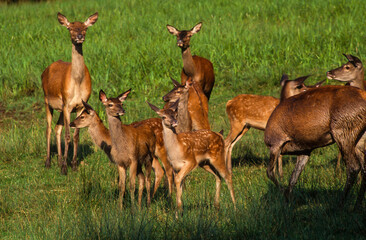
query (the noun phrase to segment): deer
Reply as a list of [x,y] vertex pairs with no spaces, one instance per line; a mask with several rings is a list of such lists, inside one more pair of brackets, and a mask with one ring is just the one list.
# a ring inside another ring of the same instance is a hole
[[[226,111],[230,124],[230,130],[228,135],[225,139],[226,157],[229,171],[232,171],[232,161],[231,156],[233,147],[244,135],[250,128],[253,128],[264,131],[269,118],[274,109],[276,108],[280,101],[280,99],[271,96],[267,96],[248,94],[240,94],[227,102],[226,107]],[[294,80],[289,80],[288,75],[284,74],[281,79],[280,83],[282,88],[281,93],[281,99],[285,99],[292,96],[307,90],[309,87],[305,86],[304,82],[309,76],[300,77]],[[278,161],[278,173],[281,178],[283,177],[282,164],[282,156],[279,156]],[[317,87],[321,85],[323,81],[314,85],[313,87]]]
[[163,96],[163,101],[166,103],[164,108],[174,103],[179,99],[178,112],[178,124],[176,129],[177,133],[200,130],[203,129],[210,130],[210,125],[208,117],[208,102],[202,91],[196,82],[192,81],[192,78],[188,78],[185,84],[181,84],[172,78],[171,79],[173,83],[174,87],[170,92]]
[[341,152],[343,158],[347,169],[347,178],[340,204],[343,207],[348,194],[353,185],[358,174],[361,169],[362,181],[354,209],[361,206],[366,188],[366,167],[364,155],[366,132],[366,92],[358,88],[347,86],[325,86],[320,88],[309,89],[304,92],[286,99],[282,99],[271,115],[267,123],[264,136],[265,143],[270,151],[270,159],[267,168],[267,176],[276,186],[280,186],[274,174],[274,168],[280,154],[298,155],[295,167],[290,178],[288,186],[284,192],[286,200],[289,200],[290,195],[299,177],[310,157],[311,152],[315,149],[336,143]]
[[215,80],[214,71],[212,63],[207,59],[196,55],[192,56],[190,48],[190,40],[193,35],[200,31],[202,26],[202,21],[194,26],[191,30],[183,30],[179,31],[174,27],[168,24],[166,27],[171,34],[177,37],[177,46],[181,48],[182,53],[183,65],[183,69],[181,73],[181,83],[184,85],[188,78],[191,77],[193,81],[197,83],[201,88],[207,98],[207,101],[209,101],[212,90]]
[[[82,110],[82,100],[87,102],[91,93],[91,79],[89,71],[85,64],[83,54],[82,45],[85,39],[86,32],[89,27],[95,24],[98,18],[97,12],[92,15],[84,22],[69,22],[67,18],[58,12],[58,22],[69,30],[72,44],[72,57],[71,62],[65,62],[61,60],[54,62],[45,69],[41,76],[44,96],[47,124],[46,134],[47,148],[47,154],[45,164],[45,168],[50,168],[51,164],[50,153],[50,149],[53,111],[56,110],[61,112],[55,128],[58,157],[58,162],[61,167],[61,173],[67,175],[67,159],[70,140],[70,128],[69,126],[71,113],[75,111],[78,116]],[[76,128],[73,135],[73,150],[72,169],[77,170],[77,152],[79,137],[79,129]],[[61,147],[61,133],[64,124],[65,132],[64,137],[65,145],[63,158]]]
[[[115,159],[119,157],[111,154],[112,144],[109,129],[106,128],[96,111],[86,102],[82,101],[84,106],[84,110],[82,112],[74,121],[70,123],[70,127],[75,128],[88,128],[88,132],[92,139],[95,144],[105,152],[109,159],[112,163],[116,164]],[[166,151],[164,145],[162,134],[162,128],[161,119],[157,118],[153,118],[130,124],[134,127],[138,127],[142,125],[146,125],[154,131],[156,142],[156,146],[155,151],[153,156],[152,167],[155,173],[155,179],[154,188],[153,192],[152,197],[153,198],[158,188],[163,177],[164,173],[163,169],[161,167],[157,158],[160,158],[164,167],[165,171],[168,181],[168,187],[169,195],[171,195],[173,178],[172,180],[172,169],[167,159]]]
[[198,166],[202,167],[202,168],[215,176],[216,180],[216,191],[214,203],[215,207],[219,209],[219,203],[221,183],[221,178],[224,179],[228,187],[234,207],[235,209],[235,200],[234,191],[232,183],[232,175],[228,170],[226,166],[225,157],[224,140],[222,135],[209,130],[200,130],[180,133],[176,133],[175,129],[177,126],[177,113],[179,98],[176,102],[165,109],[160,109],[152,104],[147,102],[152,110],[156,112],[162,119],[163,125],[163,134],[164,142],[169,160],[175,173],[174,179],[176,187],[176,202],[178,210],[181,210],[183,205],[181,200],[182,194],[182,185],[185,178],[188,174]]
[[108,98],[103,90],[100,90],[99,94],[99,98],[105,108],[108,122],[110,128],[111,144],[111,155],[113,156],[118,168],[120,193],[119,196],[121,209],[123,206],[123,199],[125,190],[126,172],[129,168],[129,188],[131,195],[131,203],[134,204],[135,178],[137,175],[138,179],[139,185],[138,198],[138,205],[141,206],[141,202],[144,185],[144,174],[142,170],[142,166],[145,166],[147,197],[147,206],[149,206],[151,201],[150,196],[150,178],[152,165],[152,161],[155,150],[156,139],[153,130],[147,125],[142,124],[138,126],[126,125],[122,124],[120,117],[124,115],[125,111],[123,107],[123,103],[132,89],[130,89],[115,97],[117,98]]
[[[331,80],[335,80],[339,81],[346,82],[346,85],[348,85],[359,88],[365,90],[366,83],[364,80],[364,72],[363,65],[360,59],[356,57],[349,54],[342,54],[347,58],[348,62],[339,67],[334,69],[327,72],[327,78]],[[340,171],[340,163],[342,156],[340,152],[339,151],[337,158],[336,168],[336,172],[339,173]]]

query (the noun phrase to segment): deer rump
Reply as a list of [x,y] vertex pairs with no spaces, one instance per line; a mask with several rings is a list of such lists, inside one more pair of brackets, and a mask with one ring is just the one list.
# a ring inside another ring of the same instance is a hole
[[265,142],[268,147],[273,148],[281,148],[281,154],[309,155],[313,149],[329,145],[336,142],[342,152],[350,147],[354,149],[357,143],[362,136],[366,129],[366,92],[356,88],[348,86],[326,86],[315,89],[311,89],[305,92],[282,101],[273,112],[268,121],[265,133]]

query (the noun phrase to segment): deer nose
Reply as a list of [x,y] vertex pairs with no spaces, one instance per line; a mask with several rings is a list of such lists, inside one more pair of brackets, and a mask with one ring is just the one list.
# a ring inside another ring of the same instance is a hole
[[78,39],[82,39],[83,37],[83,35],[82,34],[78,34],[77,37]]
[[74,122],[71,122],[70,125],[71,128],[75,128],[76,126]]
[[333,79],[334,77],[333,73],[330,71],[328,71],[327,74],[327,78],[329,79]]
[[178,40],[177,43],[178,46],[181,47],[183,46],[183,41],[182,40]]
[[171,127],[177,127],[177,120],[174,120],[171,125],[173,126]]

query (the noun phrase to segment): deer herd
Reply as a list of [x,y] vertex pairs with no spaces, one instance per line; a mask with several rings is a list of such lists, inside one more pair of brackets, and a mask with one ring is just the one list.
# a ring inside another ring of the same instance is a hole
[[[123,103],[131,92],[131,88],[116,97],[108,97],[102,89],[99,93],[99,99],[105,108],[109,129],[106,128],[95,110],[87,102],[91,94],[91,77],[84,61],[82,46],[88,28],[96,23],[99,13],[92,14],[85,22],[69,22],[65,16],[58,12],[58,22],[69,30],[72,44],[72,58],[71,63],[59,60],[48,66],[41,75],[46,110],[47,124],[46,136],[47,142],[47,154],[45,167],[51,167],[50,150],[53,109],[61,112],[55,128],[58,159],[62,174],[67,174],[67,160],[70,137],[70,127],[75,129],[73,136],[73,157],[71,162],[73,170],[77,170],[77,152],[80,128],[87,127],[93,142],[103,150],[111,161],[117,165],[119,177],[119,202],[122,207],[126,184],[127,170],[129,170],[129,187],[132,204],[134,202],[135,180],[137,175],[139,185],[138,194],[138,205],[141,205],[143,190],[146,186],[147,205],[150,205],[151,170],[154,170],[155,181],[152,196],[156,193],[163,177],[167,177],[169,196],[173,192],[173,182],[176,190],[176,202],[178,210],[182,208],[183,181],[188,174],[198,166],[215,176],[216,184],[215,207],[219,207],[221,180],[225,180],[235,208],[235,198],[232,177],[232,148],[251,127],[264,131],[264,141],[270,151],[270,157],[267,169],[267,176],[275,185],[280,186],[276,172],[282,179],[282,154],[297,155],[295,167],[290,178],[288,187],[284,190],[285,198],[289,197],[291,192],[314,149],[336,143],[340,152],[337,165],[342,157],[347,169],[347,177],[341,202],[343,204],[360,171],[362,176],[362,180],[355,207],[362,205],[366,186],[365,141],[366,137],[366,97],[363,65],[359,58],[351,55],[345,55],[348,62],[340,67],[327,72],[327,78],[345,82],[345,86],[320,86],[322,82],[312,86],[304,85],[306,76],[291,80],[284,74],[280,82],[282,88],[280,100],[274,97],[249,94],[241,94],[228,101],[226,105],[226,112],[230,122],[230,130],[226,138],[220,133],[211,130],[208,115],[210,98],[215,80],[213,65],[208,59],[191,54],[190,45],[190,38],[201,30],[202,23],[199,23],[190,30],[179,31],[175,27],[167,25],[168,32],[177,37],[177,46],[181,48],[183,63],[180,82],[173,80],[174,88],[163,97],[164,105],[162,109],[148,102],[149,107],[161,118],[151,118],[129,124],[122,123],[121,118],[125,113]],[[65,126],[65,145],[63,154],[61,147],[61,133]],[[75,111],[78,116],[70,123],[70,114]]]

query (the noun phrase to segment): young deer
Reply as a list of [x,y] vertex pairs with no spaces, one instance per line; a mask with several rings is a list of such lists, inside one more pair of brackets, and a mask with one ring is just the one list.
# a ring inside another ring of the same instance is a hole
[[168,159],[176,173],[175,177],[175,181],[177,192],[176,200],[178,209],[182,209],[182,202],[181,198],[182,194],[182,184],[186,176],[194,169],[198,166],[203,168],[214,175],[216,179],[216,185],[215,206],[219,208],[219,202],[221,182],[221,178],[224,178],[228,186],[234,206],[235,206],[235,201],[234,192],[232,184],[232,176],[226,167],[225,158],[224,141],[222,135],[208,130],[200,130],[192,132],[181,133],[177,134],[175,128],[177,125],[177,113],[178,101],[166,109],[161,110],[155,106],[149,103],[150,107],[162,118],[163,126],[163,134],[165,146],[167,151]]
[[[268,120],[273,111],[281,100],[270,96],[264,96],[248,94],[241,94],[226,103],[226,110],[230,123],[230,130],[228,135],[225,140],[226,157],[229,171],[232,171],[232,161],[231,156],[233,147],[250,128],[252,127],[256,129],[264,131]],[[298,78],[294,80],[289,80],[287,75],[283,74],[281,81],[282,88],[281,93],[281,99],[284,99],[300,93],[308,89],[304,84],[304,82],[308,76]],[[278,166],[278,172],[281,178],[283,177],[282,164],[282,157],[279,155]]]
[[[348,85],[359,88],[365,90],[366,84],[364,80],[364,72],[363,65],[360,59],[354,56],[346,54],[342,54],[347,58],[348,62],[337,68],[329,71],[327,73],[327,77],[328,79],[332,79],[344,82],[348,82],[345,84]],[[339,152],[338,154],[336,166],[336,172],[340,172],[340,161],[342,157],[341,153]]]
[[[72,122],[70,123],[70,127],[77,128],[82,128],[87,127],[90,135],[94,143],[102,149],[106,154],[112,163],[116,163],[115,159],[118,157],[111,154],[112,145],[110,133],[108,129],[106,128],[96,112],[91,106],[83,101],[84,109],[82,113]],[[153,158],[152,167],[155,173],[155,182],[152,197],[154,196],[163,177],[164,172],[156,158],[160,158],[165,169],[169,187],[169,194],[171,194],[172,188],[172,169],[170,163],[168,162],[163,140],[161,119],[157,118],[153,118],[130,124],[134,127],[138,127],[141,125],[146,125],[152,129],[155,134],[156,142],[156,146]]]
[[147,204],[149,207],[150,201],[150,177],[152,165],[152,161],[155,150],[156,138],[151,128],[146,125],[141,125],[137,127],[122,124],[120,118],[126,112],[123,108],[123,103],[131,91],[131,89],[114,98],[107,98],[106,94],[100,89],[99,97],[105,108],[110,129],[111,143],[111,154],[118,167],[119,174],[120,198],[120,205],[122,208],[123,198],[125,190],[126,170],[130,168],[129,180],[132,205],[134,202],[135,180],[136,175],[138,176],[139,186],[138,201],[139,207],[141,204],[142,195],[144,184],[144,175],[142,171],[142,166],[145,165],[147,198]]
[[[67,164],[66,162],[70,140],[70,129],[69,125],[71,112],[77,112],[77,116],[82,111],[82,100],[88,101],[91,93],[91,79],[88,69],[85,65],[82,48],[82,44],[84,41],[87,28],[93,25],[98,20],[98,13],[93,14],[84,22],[69,22],[65,16],[58,12],[58,21],[69,30],[72,44],[72,59],[71,63],[59,60],[53,63],[45,69],[41,76],[46,111],[47,123],[46,137],[47,141],[47,154],[45,167],[49,168],[51,164],[50,155],[51,129],[53,109],[61,112],[55,128],[58,157],[58,162],[61,167],[62,174],[67,174]],[[77,167],[77,150],[79,138],[79,129],[75,129],[73,137],[74,149],[72,165],[74,171]],[[64,156],[62,159],[61,140],[62,125],[65,125],[65,143]]]
[[307,162],[311,153],[314,149],[332,144],[336,142],[341,152],[347,168],[347,179],[343,196],[341,200],[342,206],[361,168],[362,181],[355,208],[361,205],[366,188],[366,168],[364,152],[365,147],[366,113],[366,91],[357,88],[348,86],[326,86],[318,88],[311,89],[287,99],[283,99],[273,112],[268,121],[265,131],[265,142],[270,150],[270,161],[267,170],[267,176],[277,185],[279,185],[274,173],[274,167],[280,154],[290,154],[298,156],[295,168],[289,181],[289,185],[285,192],[285,196],[288,198],[291,192]]
[[176,129],[177,133],[200,130],[205,129],[210,131],[210,126],[208,118],[208,103],[207,99],[204,95],[197,83],[193,82],[191,78],[188,78],[185,84],[179,84],[176,80],[172,79],[174,86],[172,90],[163,97],[163,101],[166,102],[166,106],[171,105],[179,99],[178,112],[178,125]]
[[177,37],[177,45],[181,48],[182,52],[183,64],[183,69],[181,75],[181,83],[184,85],[186,81],[191,76],[194,83],[195,81],[200,86],[208,100],[210,99],[210,96],[215,80],[214,72],[212,63],[206,59],[196,55],[192,56],[190,49],[190,38],[196,33],[200,31],[202,24],[203,23],[199,23],[190,30],[186,30],[178,31],[174,26],[166,25],[169,32]]

